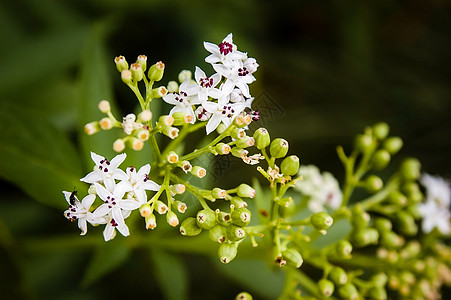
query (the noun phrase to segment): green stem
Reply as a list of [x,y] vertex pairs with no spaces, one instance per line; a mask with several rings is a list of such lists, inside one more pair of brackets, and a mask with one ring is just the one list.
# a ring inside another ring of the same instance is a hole
[[394,175],[389,181],[383,189],[377,193],[365,199],[360,202],[359,203],[363,210],[367,210],[372,206],[377,204],[387,198],[388,195],[399,187],[399,180],[397,175]]
[[163,152],[163,157],[166,157],[169,152],[172,151],[177,148],[184,139],[188,134],[196,131],[201,128],[205,126],[206,122],[200,122],[193,125],[191,125],[185,124],[182,129],[179,133],[176,139],[172,140]]
[[138,99],[142,110],[146,110],[144,109],[146,108],[145,101],[142,96],[137,85],[129,84],[127,84],[129,87],[134,93]]
[[207,204],[204,199],[203,195],[202,190],[192,185],[186,181],[179,177],[174,174],[171,173],[171,178],[175,181],[179,183],[181,183],[185,185],[187,191],[194,195],[199,201],[202,207],[207,210],[213,211]]

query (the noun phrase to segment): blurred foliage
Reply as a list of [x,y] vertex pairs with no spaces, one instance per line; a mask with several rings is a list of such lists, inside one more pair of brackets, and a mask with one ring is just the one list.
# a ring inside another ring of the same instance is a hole
[[[202,41],[218,42],[230,32],[234,32],[234,41],[260,63],[252,93],[256,98],[254,103],[264,117],[256,126],[268,127],[273,137],[282,136],[290,142],[292,152],[300,156],[303,164],[312,163],[341,177],[342,172],[334,151],[337,143],[349,147],[352,136],[365,126],[382,120],[389,123],[394,134],[403,137],[406,146],[401,155],[418,156],[427,172],[450,178],[451,86],[451,34],[450,3],[442,0],[424,1],[255,1],[233,0],[222,2],[193,1],[96,0],[91,1],[18,0],[0,2],[0,174],[2,179],[0,193],[0,294],[6,299],[40,298],[45,299],[89,299],[146,296],[170,299],[231,299],[244,288],[260,298],[273,299],[282,285],[281,274],[256,261],[246,260],[246,251],[230,266],[218,266],[215,249],[201,239],[179,239],[176,230],[162,226],[152,233],[139,229],[126,239],[120,237],[105,245],[100,228],[94,229],[85,237],[78,237],[76,226],[63,218],[61,210],[66,204],[60,191],[82,186],[78,180],[90,168],[89,151],[94,150],[108,157],[113,154],[111,146],[114,136],[107,131],[90,138],[81,133],[83,124],[100,116],[96,106],[100,99],[110,99],[113,109],[123,114],[133,111],[136,102],[128,89],[121,83],[113,62],[114,56],[123,55],[130,59],[145,53],[151,62],[161,60],[166,63],[165,83],[175,78],[180,70],[206,66]],[[221,165],[212,182],[232,186],[242,173],[233,160]],[[148,150],[130,155],[128,159],[144,163],[151,157]],[[256,172],[249,166],[249,183]],[[144,227],[140,219],[138,228]]]

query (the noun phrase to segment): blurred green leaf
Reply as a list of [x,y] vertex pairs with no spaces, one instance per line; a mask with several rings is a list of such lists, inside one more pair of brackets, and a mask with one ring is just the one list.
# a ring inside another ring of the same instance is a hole
[[161,250],[157,248],[152,248],[151,257],[155,267],[156,277],[162,290],[167,300],[180,300],[187,299],[188,291],[188,279],[187,275],[188,273],[184,264],[179,257],[166,251]]
[[96,247],[92,258],[87,268],[82,281],[82,286],[86,287],[90,285],[120,266],[128,259],[131,250],[127,247],[122,238],[117,238],[113,240],[102,244]]
[[333,224],[333,225],[328,231],[326,235],[323,235],[319,237],[313,242],[312,247],[317,248],[322,248],[328,246],[341,240],[346,238],[350,232],[352,228],[352,227],[348,220],[344,219],[343,219]]
[[61,208],[67,205],[60,190],[68,190],[79,184],[81,172],[79,159],[71,143],[65,135],[38,114],[20,105],[11,103],[7,101],[0,101],[0,130],[2,134],[0,138],[0,176],[18,186],[35,199],[47,205]]

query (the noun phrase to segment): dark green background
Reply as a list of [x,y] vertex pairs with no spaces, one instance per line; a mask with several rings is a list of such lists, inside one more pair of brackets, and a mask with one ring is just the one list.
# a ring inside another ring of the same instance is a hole
[[[167,66],[162,85],[175,78],[181,69],[193,70],[197,64],[210,74],[213,70],[203,60],[208,54],[202,46],[203,40],[218,43],[231,31],[239,49],[256,58],[260,66],[250,92],[255,96],[255,106],[265,117],[257,125],[267,127],[273,137],[285,137],[290,143],[290,153],[298,155],[304,164],[313,163],[342,179],[342,172],[335,154],[335,146],[342,143],[348,151],[354,135],[375,122],[386,121],[391,125],[391,134],[403,137],[405,147],[394,160],[393,170],[401,157],[414,156],[422,161],[424,171],[450,178],[451,83],[450,68],[451,64],[450,5],[448,1],[261,1],[146,1],[100,0],[95,1],[17,0],[0,2],[0,175],[2,179],[0,195],[0,294],[8,299],[36,298],[52,299],[84,297],[90,299],[141,296],[196,299],[203,298],[229,299],[245,288],[258,295],[262,284],[277,294],[279,277],[254,280],[260,285],[249,285],[242,277],[255,276],[261,266],[246,261],[223,273],[222,267],[216,268],[215,247],[206,250],[214,259],[192,254],[174,255],[164,247],[136,247],[127,239],[118,239],[104,246],[100,230],[90,228],[87,236],[79,239],[77,229],[61,215],[66,204],[60,190],[84,189],[78,180],[90,168],[89,149],[111,158],[111,144],[117,133],[103,133],[87,138],[80,133],[84,123],[101,118],[96,106],[100,99],[116,100],[114,109],[118,116],[133,111],[136,103],[131,92],[121,83],[113,62],[114,56],[125,55],[131,62],[140,54],[147,54],[150,63],[162,60]],[[234,162],[220,168],[213,180],[213,184],[234,185],[243,173],[238,163]],[[174,235],[174,231],[158,227],[157,231],[147,233],[156,244]],[[175,252],[190,252],[190,240],[174,248]],[[150,153],[135,154],[136,160],[144,163]],[[271,293],[260,290],[268,299]],[[248,181],[255,173],[250,169]]]

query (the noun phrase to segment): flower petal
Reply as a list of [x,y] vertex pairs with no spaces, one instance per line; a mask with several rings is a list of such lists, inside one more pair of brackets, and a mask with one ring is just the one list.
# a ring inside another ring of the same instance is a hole
[[88,210],[94,202],[96,197],[95,194],[90,194],[88,195],[82,199],[81,203],[84,208]]
[[151,169],[150,164],[145,164],[147,165],[142,166],[139,170],[137,174],[137,176],[138,178],[145,177],[145,175],[149,174],[150,170]]
[[97,154],[91,151],[91,157],[95,164],[98,166],[102,163],[99,162],[105,159],[104,157]]
[[97,195],[99,195],[99,196],[103,201],[107,201],[108,199],[108,197],[112,197],[113,196],[111,192],[109,192],[106,188],[101,185],[97,183],[94,183],[96,190]]
[[119,203],[120,208],[127,210],[134,210],[140,207],[141,205],[140,203],[134,200],[121,200]]
[[218,115],[213,115],[208,122],[206,126],[206,131],[207,135],[209,134],[217,128],[221,121],[221,117],[217,116]]
[[112,169],[116,169],[126,158],[126,153],[122,153],[122,154],[116,156],[111,160],[110,164],[110,168]]
[[102,181],[104,177],[102,172],[98,170],[88,173],[88,174],[84,177],[79,180],[86,183],[93,183],[97,182]]
[[107,241],[108,241],[114,238],[115,236],[115,227],[112,226],[111,223],[108,223],[105,227],[104,231],[103,232],[104,240]]
[[92,218],[95,219],[100,218],[108,214],[111,210],[111,208],[109,208],[107,204],[101,204],[97,209],[92,212]]

